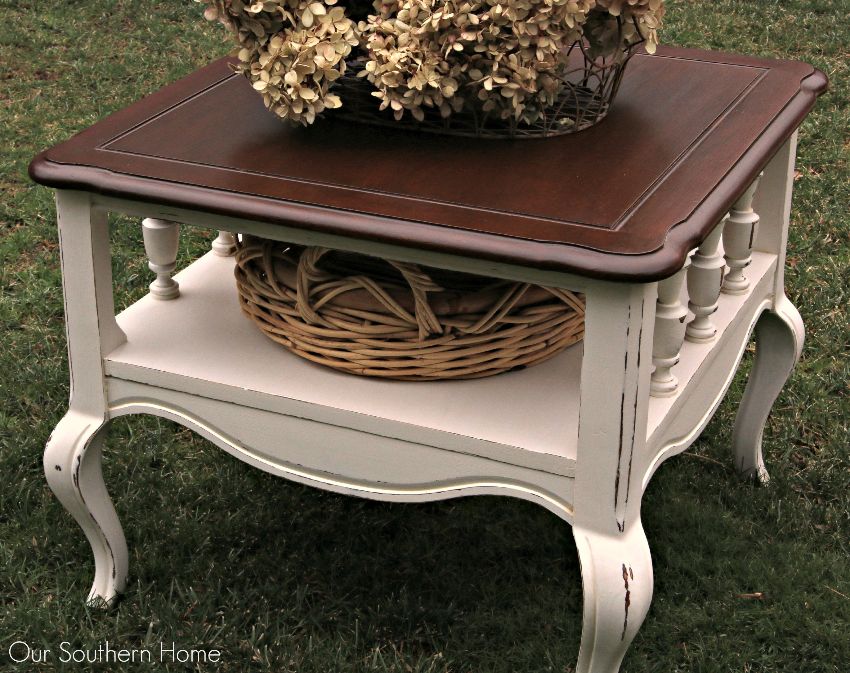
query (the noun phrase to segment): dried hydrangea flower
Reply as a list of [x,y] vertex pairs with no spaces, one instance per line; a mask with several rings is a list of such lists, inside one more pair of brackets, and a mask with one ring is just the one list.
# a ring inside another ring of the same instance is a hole
[[339,96],[331,91],[332,83],[345,72],[347,58],[358,41],[354,23],[347,17],[342,7],[335,7],[336,0],[268,0],[247,4],[241,0],[195,0],[208,5],[204,15],[211,20],[218,20],[235,34],[239,43],[237,71],[249,78],[254,89],[262,94],[265,105],[280,117],[309,125],[324,109],[338,107],[342,104]]
[[643,38],[646,42],[646,49],[648,53],[655,53],[658,43],[658,31],[662,25],[662,18],[664,14],[664,0],[595,0],[598,7],[614,17],[622,17],[624,30],[622,37],[625,46]]
[[390,109],[398,120],[407,112],[421,122],[430,108],[445,118],[462,110],[507,121],[531,123],[538,121],[558,98],[571,44],[586,38],[591,58],[622,59],[628,47],[645,39],[648,51],[654,52],[664,10],[663,0],[375,0],[343,0],[343,7],[332,0],[197,0],[207,5],[205,17],[220,21],[235,34],[240,46],[238,71],[247,76],[270,109],[283,118],[309,125],[325,109],[344,104],[333,91],[333,84],[343,75],[354,47],[359,47],[360,74],[373,84],[380,109]]
[[362,74],[377,88],[373,95],[381,101],[380,110],[390,108],[398,120],[406,109],[418,120],[424,119],[424,108],[436,108],[445,118],[463,106],[463,98],[456,95],[459,85],[457,78],[462,73],[460,64],[449,62],[441,52],[434,38],[443,13],[433,8],[438,4],[435,0],[401,0],[392,2],[375,2],[375,13],[359,24],[363,48],[366,53],[366,62]]
[[581,28],[595,4],[593,0],[396,0],[389,3],[376,2],[376,14],[359,24],[367,59],[364,74],[376,88],[381,108],[390,107],[398,119],[406,109],[417,119],[424,119],[424,108],[437,108],[444,117],[467,106],[501,118],[533,123],[556,98],[561,85],[559,77],[565,48],[581,37]]

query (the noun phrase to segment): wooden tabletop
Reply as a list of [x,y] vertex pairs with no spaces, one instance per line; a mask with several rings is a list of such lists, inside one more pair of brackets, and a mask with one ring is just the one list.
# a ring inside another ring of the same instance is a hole
[[269,113],[245,79],[231,73],[226,59],[219,60],[100,122],[34,159],[29,169],[33,180],[52,187],[88,190],[97,193],[504,262],[620,280],[654,280],[671,275],[803,120],[827,84],[826,76],[807,64],[663,47],[655,56],[639,54],[629,64],[619,94],[607,119],[595,127],[576,134],[547,139],[501,140],[447,137],[325,119],[308,128],[288,126]]

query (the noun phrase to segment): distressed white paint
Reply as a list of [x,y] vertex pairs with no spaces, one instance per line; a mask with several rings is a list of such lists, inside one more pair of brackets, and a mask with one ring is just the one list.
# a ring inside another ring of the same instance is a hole
[[123,532],[102,478],[101,467],[102,430],[107,418],[107,405],[103,366],[103,356],[125,341],[125,336],[116,323],[114,316],[108,226],[105,212],[92,210],[90,196],[81,192],[61,191],[56,194],[71,384],[69,410],[54,430],[46,445],[43,462],[48,483],[57,497],[82,528],[91,545],[95,562],[95,578],[87,600],[90,604],[111,603],[125,586],[127,571],[127,550]]
[[145,249],[149,260],[149,268],[156,274],[156,278],[150,285],[150,293],[154,298],[162,300],[171,300],[179,296],[179,285],[171,276],[176,266],[176,259],[179,241],[179,226],[175,222],[151,218],[145,218],[142,224]]
[[[681,291],[685,269],[662,283],[614,283],[369,242],[196,212],[73,192],[60,192],[57,197],[72,383],[71,407],[52,435],[43,457],[49,484],[86,533],[95,555],[95,581],[89,597],[92,602],[112,602],[126,582],[127,554],[124,537],[102,479],[100,465],[104,429],[110,418],[131,413],[156,414],[187,426],[246,463],[289,479],[342,493],[383,500],[423,501],[477,494],[511,495],[541,504],[572,525],[582,567],[584,602],[582,643],[577,670],[586,673],[615,673],[650,604],[653,579],[651,556],[640,518],[641,494],[659,463],[693,443],[722,399],[753,329],[757,332],[756,360],[733,435],[736,466],[743,472],[765,477],[760,438],[768,412],[802,348],[803,324],[781,290],[795,143],[793,137],[765,170],[764,191],[755,198],[763,217],[752,254],[732,241],[727,250],[733,271],[749,256],[748,287],[716,298],[716,284],[699,279],[719,266],[716,240],[702,242],[688,292],[699,332],[711,321],[714,338],[683,341],[687,294]],[[161,302],[148,295],[116,319],[113,314],[108,235],[103,207],[146,216],[146,248],[164,286],[169,289],[177,245],[176,221],[198,224],[224,232],[240,231],[300,243],[343,248],[464,271],[570,288],[587,294],[586,341],[541,366],[480,381],[433,383],[397,383],[352,377],[299,360],[270,342],[237,312],[228,237],[220,233],[212,252],[178,275],[184,293],[180,302]],[[672,397],[656,397],[650,391],[670,378],[679,382]],[[752,221],[742,200],[738,202],[737,219]]]
[[577,669],[581,673],[612,673],[617,670],[628,646],[646,615],[652,596],[653,576],[650,552],[640,519],[643,474],[646,468],[646,424],[649,393],[656,284],[623,286],[601,283],[587,298],[585,353],[581,378],[589,383],[581,387],[581,417],[577,453],[573,532],[581,562],[584,602],[582,638]]
[[647,614],[652,598],[654,579],[649,545],[639,518],[621,535],[614,537],[592,531],[578,525],[572,526],[581,567],[584,602],[581,643],[576,673],[616,673],[627,650]]

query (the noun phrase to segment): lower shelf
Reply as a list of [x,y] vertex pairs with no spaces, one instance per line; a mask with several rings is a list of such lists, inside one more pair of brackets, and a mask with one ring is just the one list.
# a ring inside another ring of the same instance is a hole
[[397,382],[357,377],[325,368],[293,355],[261,334],[239,309],[233,272],[233,260],[209,253],[176,276],[182,296],[169,302],[147,296],[117,316],[118,323],[127,335],[127,342],[108,355],[105,365],[108,376],[259,409],[475,455],[572,477],[576,452],[582,347],[575,345],[543,365],[486,379],[442,382]]
[[[574,477],[577,450],[582,348],[578,343],[543,365],[479,380],[436,382],[398,382],[354,376],[317,365],[292,354],[265,337],[240,310],[233,275],[234,260],[209,253],[177,275],[182,294],[175,300],[163,301],[147,296],[116,317],[128,340],[108,355],[105,362],[111,403],[127,404],[125,381],[136,384],[134,395],[156,402],[169,391],[226,404],[217,406],[216,416],[227,412],[228,404],[272,414],[305,421],[304,426],[341,428],[373,437],[373,444],[387,439],[464,454],[564,477]],[[713,319],[718,329],[717,339],[705,344],[684,343],[675,373],[681,387],[674,397],[649,399],[647,430],[648,448],[654,469],[661,460],[687,447],[698,435],[724,395],[755,319],[772,298],[776,256],[755,252],[748,272],[752,285],[746,295],[722,296]]]

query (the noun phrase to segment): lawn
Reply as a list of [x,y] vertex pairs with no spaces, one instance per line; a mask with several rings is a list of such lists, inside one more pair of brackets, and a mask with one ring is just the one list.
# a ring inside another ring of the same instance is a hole
[[[0,172],[0,321],[3,331],[0,374],[0,665],[8,666],[7,647],[17,639],[56,651],[61,640],[85,649],[109,639],[113,647],[138,648],[174,642],[183,647],[221,649],[221,663],[196,667],[199,671],[316,671],[493,672],[573,671],[581,625],[580,571],[569,527],[531,503],[479,497],[428,505],[391,505],[346,498],[287,483],[241,464],[184,429],[157,419],[135,418],[112,424],[104,470],[130,545],[130,581],[124,601],[111,613],[83,606],[94,570],[85,537],[46,487],[41,465],[42,446],[67,405],[68,385],[58,248],[51,192],[28,182],[26,166],[33,154],[230,50],[222,32],[201,20],[199,7],[188,0],[0,0],[0,144],[4,156]],[[765,456],[773,481],[764,489],[734,478],[729,455],[730,429],[749,359],[712,422],[690,452],[664,465],[644,498],[643,518],[655,562],[655,597],[646,622],[626,657],[623,671],[768,672],[845,673],[850,665],[850,385],[850,215],[850,0],[679,0],[670,2],[663,43],[807,60],[827,73],[833,84],[801,128],[787,279],[788,294],[800,309],[809,330],[802,360],[778,401],[765,432]],[[149,283],[138,222],[114,217],[114,272],[118,309],[143,296]],[[187,229],[181,239],[181,265],[208,246],[208,232]],[[6,670],[62,671],[56,656],[47,665],[16,665]],[[151,671],[150,663],[109,669]]]

